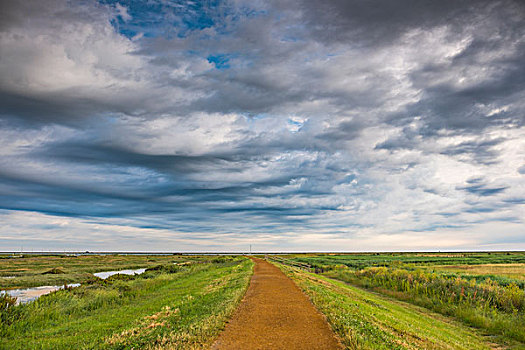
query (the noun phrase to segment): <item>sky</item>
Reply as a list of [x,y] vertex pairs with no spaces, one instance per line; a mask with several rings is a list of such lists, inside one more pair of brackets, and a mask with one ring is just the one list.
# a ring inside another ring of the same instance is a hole
[[392,251],[525,250],[525,3],[521,1],[395,0],[334,0],[130,1],[4,0],[0,2],[0,250],[182,251],[246,252],[251,244],[254,251]]

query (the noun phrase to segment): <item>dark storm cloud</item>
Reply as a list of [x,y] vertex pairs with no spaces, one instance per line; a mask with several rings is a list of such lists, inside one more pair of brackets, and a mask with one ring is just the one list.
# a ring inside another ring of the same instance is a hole
[[[88,216],[99,217],[113,217],[124,216],[141,213],[146,208],[152,209],[147,202],[147,197],[126,193],[104,192],[100,190],[84,188],[67,184],[33,179],[22,179],[11,175],[1,174],[0,178],[3,184],[3,188],[0,203],[1,209],[35,211],[52,215],[80,217]],[[39,200],[35,201],[36,196]]]
[[[244,155],[238,151],[233,154],[214,154],[195,156],[153,155],[136,152],[121,146],[74,142],[49,144],[31,156],[32,160],[49,162],[55,167],[61,164],[71,169],[81,166],[93,169],[107,180],[93,182],[87,174],[83,183],[62,181],[54,178],[46,178],[36,174],[21,178],[15,174],[2,174],[1,178],[5,188],[0,203],[3,209],[16,210],[31,210],[53,215],[74,216],[90,216],[112,218],[124,217],[162,215],[164,224],[157,224],[163,227],[178,227],[196,225],[202,230],[213,231],[216,224],[199,223],[204,215],[210,219],[215,217],[218,222],[227,221],[230,214],[242,213],[256,221],[260,218],[275,220],[286,226],[301,220],[305,225],[308,221],[307,216],[336,209],[336,205],[320,205],[282,204],[272,207],[259,201],[265,198],[275,198],[276,192],[265,193],[266,189],[283,188],[296,177],[304,175],[314,178],[318,176],[320,182],[331,183],[332,178],[307,169],[316,165],[303,163],[300,168],[292,169],[265,180],[247,180],[240,182],[194,180],[191,176],[209,172],[233,173],[242,171],[244,163],[255,161],[260,155],[248,152]],[[278,190],[279,198],[305,197],[310,198],[330,194],[330,185],[313,185]],[[140,168],[151,172],[147,179],[137,179],[127,174],[127,168]],[[35,197],[40,197],[38,203],[33,202]]]
[[83,118],[89,117],[93,117],[102,112],[108,113],[115,112],[114,108],[100,104],[99,101],[95,101],[84,98],[65,98],[64,93],[56,94],[47,94],[44,96],[33,96],[21,93],[5,92],[0,91],[0,115],[7,120],[10,120],[15,123],[20,121],[35,125],[53,123],[58,123],[68,125],[75,124]]
[[[490,126],[517,123],[522,126],[525,120],[525,116],[519,111],[512,113],[505,112],[492,115],[489,117],[477,108],[478,104],[488,105],[507,101],[511,102],[523,96],[525,91],[525,68],[521,65],[514,63],[504,66],[509,72],[495,77],[473,87],[468,87],[463,89],[445,85],[425,89],[425,93],[421,101],[408,107],[405,113],[409,116],[424,116],[425,126],[425,133],[432,134],[441,129],[449,129],[461,132],[477,132]],[[525,49],[515,60],[525,60]],[[445,74],[446,70],[444,68],[440,73]]]
[[[4,187],[0,202],[0,208],[10,210],[35,211],[45,214],[72,217],[131,218],[145,216],[148,227],[166,228],[192,231],[191,227],[195,230],[213,231],[217,225],[203,221],[203,216],[225,222],[239,220],[235,215],[230,219],[230,214],[242,213],[256,221],[260,218],[275,220],[281,225],[288,225],[301,221],[306,224],[307,217],[325,210],[335,210],[335,208],[323,206],[317,208],[279,207],[262,206],[256,203],[249,205],[245,204],[226,207],[224,202],[238,201],[251,193],[254,187],[280,185],[277,181],[255,185],[251,187],[229,186],[213,188],[203,188],[197,183],[167,183],[160,185],[144,185],[139,189],[130,188],[110,189],[90,184],[66,184],[51,180],[23,179],[6,174],[0,174],[0,178]],[[163,216],[161,222],[154,218],[159,215]],[[36,195],[39,199],[38,203],[34,201]],[[139,227],[147,227],[143,224]]]
[[[243,171],[250,164],[255,164],[267,161],[285,149],[290,152],[294,151],[321,150],[324,146],[303,138],[275,138],[263,135],[239,143],[234,150],[209,152],[204,154],[193,155],[152,154],[136,151],[131,147],[117,143],[103,143],[92,140],[88,142],[62,142],[49,144],[33,154],[36,160],[41,159],[62,161],[66,163],[99,166],[107,166],[138,167],[152,170],[158,173],[180,178],[188,175],[211,171],[230,173],[237,173]],[[301,168],[283,168],[285,174],[267,174],[275,179],[275,183],[268,181],[248,181],[247,184],[258,184],[262,186],[281,185],[287,184],[291,179],[304,175],[308,176],[313,175],[321,176],[321,172],[315,170],[324,159],[321,155],[310,160],[301,160]],[[350,171],[346,167],[329,162],[329,168],[335,172]],[[328,171],[325,175],[330,175],[331,171]]]
[[127,149],[121,145],[109,145],[74,143],[58,143],[41,150],[40,157],[48,157],[72,163],[81,163],[95,165],[136,166],[150,169],[164,173],[181,175],[191,173],[199,172],[212,167],[220,168],[225,171],[241,171],[237,162],[242,160],[237,157],[216,155],[217,156],[207,155],[196,156],[178,155],[144,154]]
[[[443,25],[453,26],[455,30],[460,30],[474,22],[479,21],[480,17],[488,13],[495,14],[500,21],[511,18],[516,19],[522,19],[525,14],[525,5],[518,1],[493,1],[487,0],[463,1],[449,0],[436,2],[431,0],[405,0],[392,2],[388,0],[358,1],[333,0],[324,2],[312,1],[303,1],[301,8],[308,28],[315,37],[324,42],[334,42],[351,43],[375,46],[390,43],[409,29],[426,29]],[[289,2],[292,8],[295,3]]]

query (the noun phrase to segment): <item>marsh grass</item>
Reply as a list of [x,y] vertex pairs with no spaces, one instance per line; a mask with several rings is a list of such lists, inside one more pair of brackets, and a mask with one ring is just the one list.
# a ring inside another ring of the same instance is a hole
[[[494,339],[488,338],[478,331],[452,319],[411,304],[397,300],[368,291],[322,276],[310,273],[291,267],[280,265],[281,269],[297,283],[300,287],[310,298],[313,304],[325,315],[333,330],[340,338],[346,348],[351,349],[487,349],[501,346],[494,343]],[[506,344],[510,347],[521,345],[514,342]]]
[[187,264],[174,270],[168,265],[164,268],[157,268],[136,276],[115,275],[105,280],[93,279],[78,288],[54,292],[28,304],[7,307],[1,311],[2,321],[0,328],[0,349],[102,349],[159,348],[173,349],[200,348],[207,346],[221,330],[227,318],[235,308],[247,288],[254,264],[248,259],[237,257],[213,263],[211,258],[200,259],[199,263]]
[[470,326],[474,326],[489,334],[509,342],[516,341],[525,343],[525,279],[521,273],[525,271],[525,252],[498,252],[494,253],[392,253],[289,255],[286,259],[308,264],[315,271],[329,277],[418,305],[447,316],[452,316]]
[[329,277],[377,291],[424,307],[442,314],[452,316],[472,326],[480,328],[493,335],[501,335],[507,338],[525,342],[525,292],[514,284],[503,286],[494,281],[487,279],[479,283],[474,280],[467,280],[457,276],[446,276],[421,270],[411,271],[399,268],[372,267],[357,271],[353,271],[342,266],[324,273]]
[[420,267],[427,266],[446,266],[494,264],[525,264],[525,252],[477,252],[473,253],[463,252],[461,253],[362,253],[340,254],[318,254],[290,255],[286,257],[290,259],[299,262],[307,263],[313,267],[322,268],[326,266],[344,265],[352,269],[361,269],[374,266],[416,266]]
[[[84,283],[93,278],[92,274],[96,272],[129,269],[145,268],[162,265],[185,262],[193,263],[201,261],[209,261],[211,257],[197,256],[160,255],[156,256],[130,255],[96,255],[74,256],[49,256],[45,255],[37,256],[5,256],[0,257],[0,289],[26,288],[47,285],[61,285],[73,283]],[[15,277],[6,279],[1,276]]]
[[520,285],[520,288],[525,288],[525,264],[515,263],[517,264],[490,264],[468,265],[451,265],[453,266],[443,265],[419,267],[432,271],[436,271],[446,273],[455,274],[465,278],[480,280],[486,279],[487,277],[493,280],[497,280],[501,284],[509,284],[514,283]]

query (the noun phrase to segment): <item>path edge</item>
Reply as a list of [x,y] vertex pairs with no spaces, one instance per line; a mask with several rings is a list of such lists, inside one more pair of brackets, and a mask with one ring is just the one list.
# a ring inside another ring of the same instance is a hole
[[283,269],[282,267],[287,266],[282,264],[275,262],[265,258],[264,260],[273,265],[277,267],[287,278],[291,280],[294,284],[306,298],[313,307],[317,312],[324,320],[324,321],[328,326],[334,337],[339,345],[341,349],[346,349],[346,348],[340,337],[337,332],[334,331],[332,324],[328,321],[328,317],[324,313],[319,310],[313,302],[310,297]]
[[238,311],[239,307],[244,301],[246,297],[247,292],[251,284],[254,275],[256,262],[254,260],[252,256],[242,256],[252,261],[252,268],[249,276],[249,280],[244,289],[241,297],[237,300],[235,309],[233,311],[228,317],[225,321],[218,333],[209,341],[205,349],[215,349],[218,341],[219,340],[227,325],[230,321],[235,315]]

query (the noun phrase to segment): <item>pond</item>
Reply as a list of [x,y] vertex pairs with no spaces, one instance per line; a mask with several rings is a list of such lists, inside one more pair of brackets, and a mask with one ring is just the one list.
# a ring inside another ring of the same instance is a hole
[[[17,298],[16,304],[24,304],[35,300],[41,296],[64,288],[63,284],[62,286],[42,286],[30,288],[5,290],[0,291],[0,295],[5,293],[13,297]],[[95,273],[93,274],[101,279],[105,279],[113,275],[118,274],[132,275],[141,274],[145,272],[147,268],[141,268],[139,269],[130,269],[115,271],[107,271]],[[80,286],[80,283],[67,284],[68,287],[76,287]],[[2,278],[11,278],[15,276],[2,276]]]
[[[30,288],[20,289],[4,290],[0,291],[0,294],[4,294],[4,293],[17,298],[16,304],[24,304],[35,300],[41,296],[62,289],[64,289],[64,285],[60,286],[42,286]],[[72,284],[68,284],[67,287],[77,287],[81,285],[78,283],[74,283]]]
[[113,275],[118,274],[132,275],[145,273],[146,269],[147,268],[142,268],[133,270],[132,269],[116,271],[110,271],[94,273],[94,275],[102,279],[105,279]]

